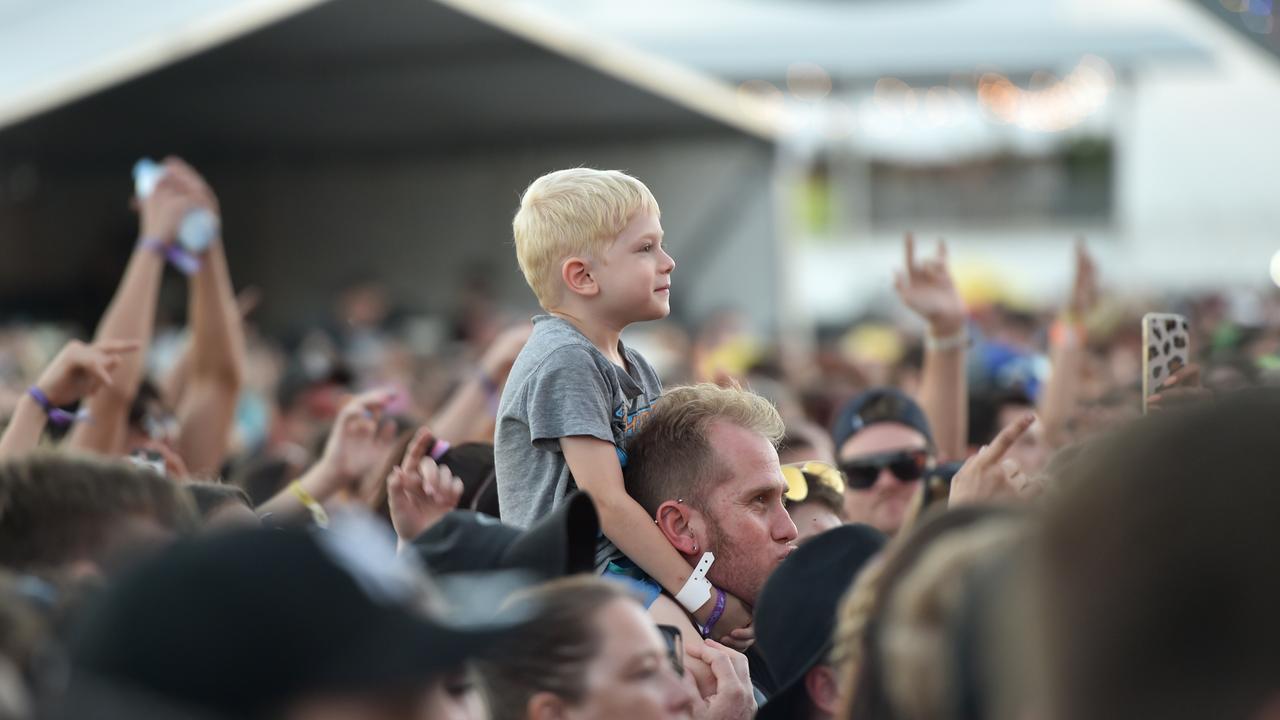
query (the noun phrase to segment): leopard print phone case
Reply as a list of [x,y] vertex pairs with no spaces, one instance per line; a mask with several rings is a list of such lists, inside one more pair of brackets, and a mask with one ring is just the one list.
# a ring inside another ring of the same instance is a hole
[[1186,318],[1182,315],[1167,313],[1147,313],[1142,320],[1144,350],[1143,363],[1143,413],[1147,413],[1147,399],[1167,381],[1169,377],[1189,364],[1191,355],[1189,326]]

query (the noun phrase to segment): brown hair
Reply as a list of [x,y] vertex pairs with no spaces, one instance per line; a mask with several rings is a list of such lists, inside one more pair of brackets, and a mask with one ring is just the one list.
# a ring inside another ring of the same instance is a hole
[[595,618],[606,605],[621,599],[634,599],[621,584],[592,576],[575,576],[546,583],[513,599],[511,604],[533,609],[533,616],[517,630],[511,632],[500,653],[479,663],[486,687],[493,720],[524,720],[529,700],[539,692],[550,692],[571,704],[582,701],[586,691],[585,680],[587,667],[600,651],[602,640]]
[[0,565],[21,569],[55,566],[86,558],[96,558],[114,525],[127,517],[144,516],[173,531],[188,531],[197,525],[192,501],[175,483],[153,472],[124,462],[50,452],[37,452],[17,460],[0,463]]
[[652,515],[664,501],[680,498],[696,507],[700,506],[706,489],[723,481],[723,470],[708,438],[712,424],[720,420],[757,433],[776,446],[785,433],[783,421],[774,406],[759,395],[736,388],[725,388],[709,383],[673,388],[660,398],[626,445],[627,461],[624,472],[627,493]]

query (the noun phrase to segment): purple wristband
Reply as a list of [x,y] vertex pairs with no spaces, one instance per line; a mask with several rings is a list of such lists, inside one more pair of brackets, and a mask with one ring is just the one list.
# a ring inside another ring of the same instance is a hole
[[447,440],[443,440],[437,439],[429,453],[434,461],[439,462],[442,456],[450,449],[451,445]]
[[723,615],[726,603],[726,594],[724,590],[716,588],[717,597],[715,605],[712,612],[703,628],[702,633],[703,637],[710,637],[714,627]]
[[189,276],[195,274],[200,268],[199,258],[175,244],[165,243],[159,239],[147,238],[140,242],[142,248],[152,251],[164,258],[177,269],[184,274]]
[[51,424],[60,427],[66,427],[79,420],[88,420],[88,409],[82,409],[76,413],[66,411],[53,405],[44,392],[38,386],[33,386],[28,389],[28,395],[42,408]]

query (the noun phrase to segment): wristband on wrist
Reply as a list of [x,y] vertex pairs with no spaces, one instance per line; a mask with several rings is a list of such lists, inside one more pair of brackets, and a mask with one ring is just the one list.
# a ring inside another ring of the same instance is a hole
[[81,409],[77,412],[73,413],[54,406],[45,393],[37,386],[33,385],[28,390],[28,394],[43,410],[51,424],[60,427],[67,427],[78,421],[87,421],[89,417],[88,409]]
[[443,455],[452,447],[448,440],[436,439],[433,444],[428,454],[432,459],[438,463]]
[[967,347],[969,338],[967,328],[962,326],[958,331],[949,336],[938,338],[933,336],[931,332],[926,332],[924,339],[924,346],[927,351],[944,351]]
[[327,528],[329,524],[329,517],[323,506],[301,485],[300,481],[296,480],[289,485],[290,491],[311,514],[313,522],[320,528]]
[[163,258],[184,274],[189,276],[194,274],[200,269],[200,261],[198,257],[175,244],[164,242],[156,238],[144,238],[140,243],[140,247],[155,253]]
[[725,609],[727,596],[724,590],[719,588],[715,588],[716,594],[716,603],[712,612],[702,630],[702,634],[704,638],[712,636],[713,629],[722,616]]
[[712,585],[704,578],[715,560],[713,553],[708,551],[703,554],[695,569],[681,589],[676,595],[675,600],[690,613],[695,613],[711,598]]

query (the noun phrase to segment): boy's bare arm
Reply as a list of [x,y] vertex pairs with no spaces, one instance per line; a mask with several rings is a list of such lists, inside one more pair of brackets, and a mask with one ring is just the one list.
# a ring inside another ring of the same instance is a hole
[[[595,503],[603,532],[629,558],[672,595],[677,594],[692,573],[692,568],[671,545],[645,510],[627,493],[614,445],[593,437],[580,436],[560,438],[561,448],[578,487],[589,495]],[[726,632],[750,624],[750,613],[736,598],[732,603],[732,610],[742,609],[741,617],[727,610],[715,627]],[[713,604],[709,601],[695,614],[700,622],[705,621]]]

